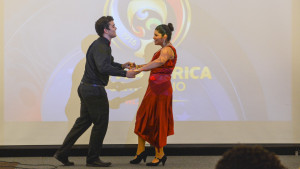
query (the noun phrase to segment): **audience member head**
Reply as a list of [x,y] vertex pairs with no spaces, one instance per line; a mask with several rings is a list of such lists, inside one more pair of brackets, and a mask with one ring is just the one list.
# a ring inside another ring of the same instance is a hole
[[270,152],[262,147],[263,146],[251,146],[241,145],[233,148],[224,153],[223,156],[218,162],[216,166],[216,169],[286,169],[281,163],[279,159],[276,155],[275,153]]

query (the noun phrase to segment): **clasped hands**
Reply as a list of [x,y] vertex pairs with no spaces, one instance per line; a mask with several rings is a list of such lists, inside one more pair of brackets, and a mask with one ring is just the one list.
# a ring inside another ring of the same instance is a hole
[[126,74],[126,77],[129,78],[136,78],[134,77],[142,71],[139,69],[137,69],[137,65],[133,62],[127,62],[123,64],[122,63],[122,68],[126,68],[129,69]]

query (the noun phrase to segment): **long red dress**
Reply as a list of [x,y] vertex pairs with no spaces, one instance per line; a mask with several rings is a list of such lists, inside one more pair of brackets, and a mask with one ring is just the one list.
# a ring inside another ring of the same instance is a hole
[[[170,59],[163,65],[157,68],[152,69],[150,73],[148,87],[141,104],[137,112],[136,119],[135,128],[134,132],[139,136],[152,145],[158,148],[164,147],[167,143],[167,136],[174,134],[174,124],[172,106],[172,96],[173,91],[171,81],[171,75],[176,64],[177,58],[176,49],[172,46],[168,46],[171,47],[174,53],[174,59]],[[160,50],[153,55],[152,61],[156,59],[160,56]]]

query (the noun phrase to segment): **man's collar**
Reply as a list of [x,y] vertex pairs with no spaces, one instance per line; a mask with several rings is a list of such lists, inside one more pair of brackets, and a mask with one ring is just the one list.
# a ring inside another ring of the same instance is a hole
[[100,39],[102,39],[105,43],[106,44],[110,46],[111,42],[107,39],[104,37],[100,37]]

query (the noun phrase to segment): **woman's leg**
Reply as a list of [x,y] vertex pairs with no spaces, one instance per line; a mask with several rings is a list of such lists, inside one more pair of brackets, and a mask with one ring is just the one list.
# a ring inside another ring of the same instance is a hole
[[138,164],[143,160],[145,163],[147,156],[147,155],[145,151],[145,140],[143,140],[139,135],[138,140],[138,145],[136,154],[133,160],[130,161],[131,164]]
[[139,136],[138,137],[138,144],[137,153],[138,155],[144,151],[145,151],[145,140]]
[[138,157],[136,156],[139,155],[144,151],[145,151],[145,140],[143,140],[143,137],[142,139],[139,135],[138,138],[138,145],[136,155],[134,158],[134,159]]
[[164,154],[163,147],[159,148],[159,149],[155,147],[155,157],[157,157],[153,159],[152,163],[156,163],[160,161],[156,158],[162,159],[161,158],[166,154]]

